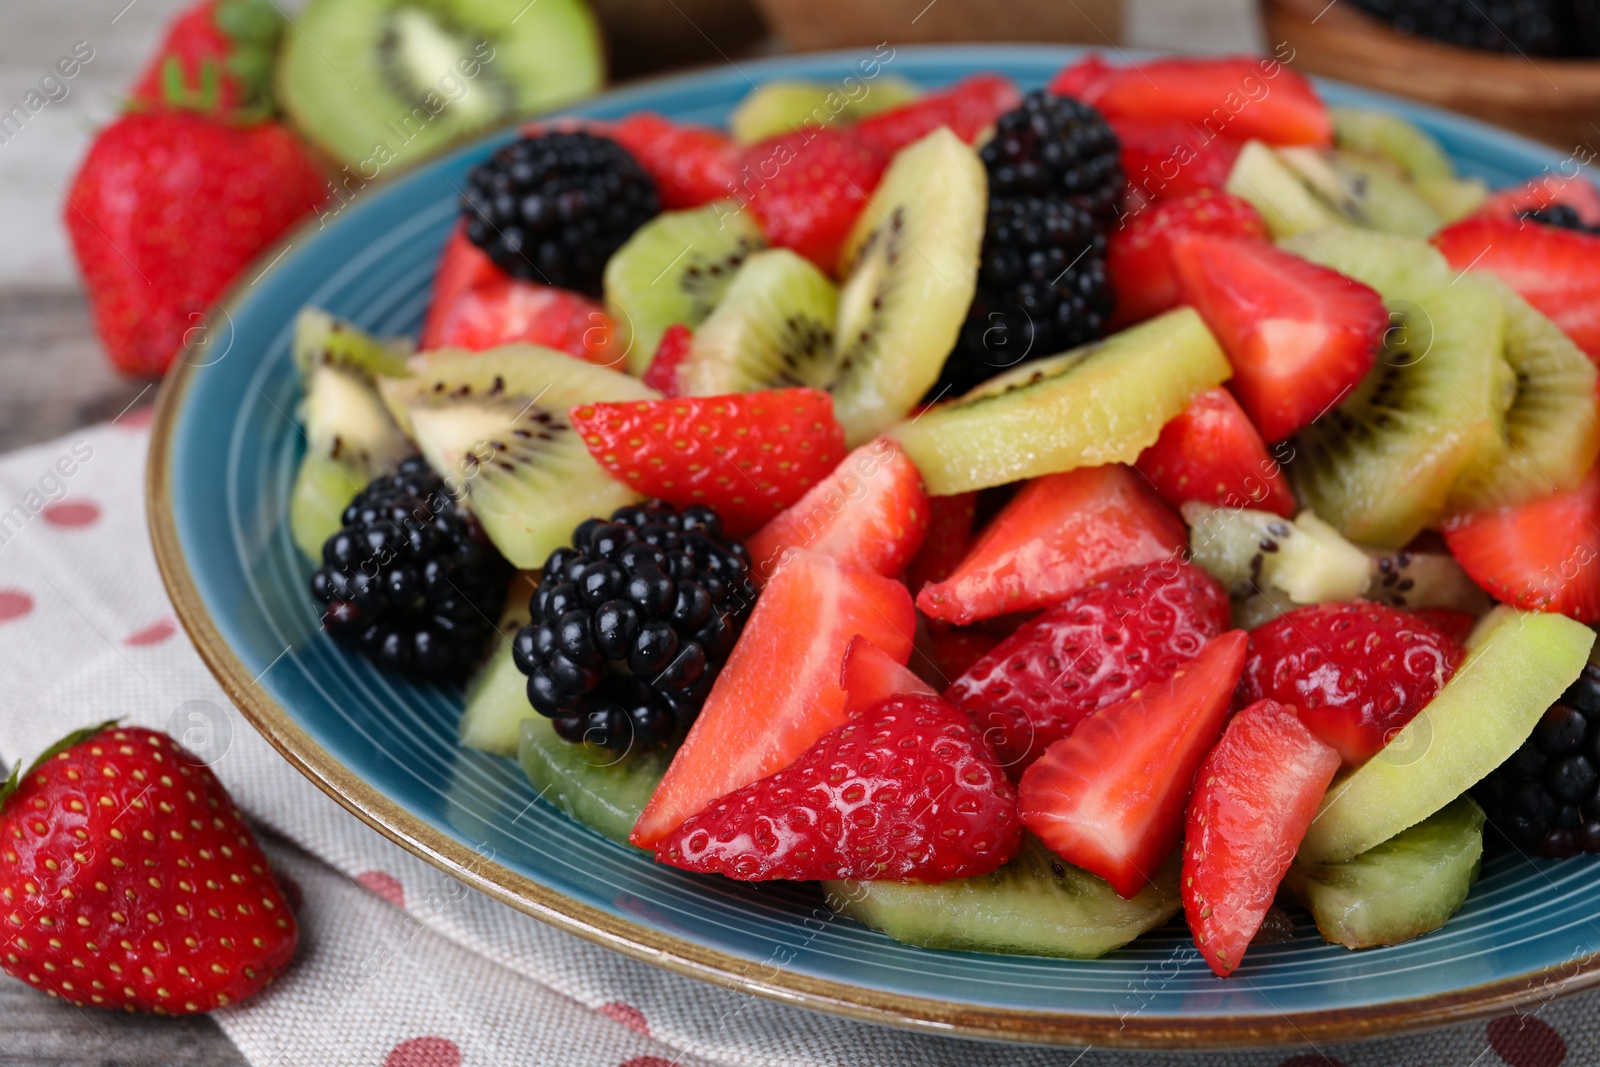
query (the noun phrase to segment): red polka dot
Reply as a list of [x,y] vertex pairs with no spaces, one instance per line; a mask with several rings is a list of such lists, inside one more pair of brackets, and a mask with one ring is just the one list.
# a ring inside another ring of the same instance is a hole
[[0,589],[0,622],[10,621],[26,615],[34,608],[34,599],[25,592],[13,589]]
[[424,1036],[403,1041],[396,1045],[385,1058],[384,1067],[460,1067],[462,1056],[460,1049],[454,1042],[436,1036]]
[[662,1057],[648,1055],[632,1058],[622,1063],[618,1067],[680,1067],[680,1065]]
[[644,1014],[638,1009],[624,1002],[612,1001],[601,1006],[600,1012],[615,1021],[642,1035],[649,1036],[649,1026]]
[[1561,1035],[1549,1024],[1531,1015],[1511,1015],[1495,1019],[1488,1024],[1487,1033],[1490,1045],[1509,1067],[1559,1067],[1567,1057],[1567,1047]]
[[403,886],[400,881],[390,874],[380,871],[368,871],[358,875],[356,880],[364,887],[401,908],[405,908],[405,895]]
[[131,431],[144,429],[153,422],[154,405],[147,405],[129,411],[119,417],[113,424],[118,428]]
[[130,646],[149,646],[161,643],[169,639],[176,631],[176,625],[172,619],[163,619],[128,636],[124,643]]
[[1341,1061],[1319,1054],[1301,1054],[1286,1059],[1279,1067],[1344,1067]]
[[70,528],[90,526],[101,517],[101,509],[90,501],[66,501],[46,506],[41,513],[45,521],[56,526]]

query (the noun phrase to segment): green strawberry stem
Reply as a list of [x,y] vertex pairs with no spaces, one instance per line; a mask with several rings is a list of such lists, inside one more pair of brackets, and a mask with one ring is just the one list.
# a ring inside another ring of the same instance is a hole
[[20,786],[21,781],[25,774],[30,774],[44,763],[58,754],[101,732],[118,724],[121,719],[111,719],[69,733],[39,754],[23,773],[21,760],[14,764],[5,784],[0,786],[0,811],[4,810],[5,804]]

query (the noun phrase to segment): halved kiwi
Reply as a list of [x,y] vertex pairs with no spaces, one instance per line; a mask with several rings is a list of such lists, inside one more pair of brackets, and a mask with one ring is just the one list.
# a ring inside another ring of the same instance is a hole
[[987,201],[987,174],[974,149],[943,126],[897,154],[848,237],[842,257],[846,277],[840,293],[836,336],[838,376],[833,386],[837,416],[852,446],[878,435],[912,409],[937,379],[944,361],[952,350],[975,292]]
[[586,5],[574,0],[311,0],[284,37],[276,71],[276,95],[299,131],[348,169],[343,181],[365,182],[394,167],[414,163],[464,136],[589,95],[604,83],[604,63],[598,30]]
[[739,269],[719,304],[696,332],[689,352],[678,370],[678,385],[685,395],[712,395],[797,386],[826,387],[834,376],[835,356],[833,331],[839,295],[831,280],[809,261],[787,249],[772,249],[754,253]]
[[640,228],[608,261],[604,274],[605,298],[630,370],[639,375],[649,366],[665,329],[677,323],[696,328],[709,316],[750,254],[767,246],[753,213],[743,211],[739,201],[719,201],[694,210],[665,212]]
[[1514,504],[1576,487],[1600,451],[1600,418],[1594,401],[1596,368],[1566,334],[1493,275],[1473,275],[1497,293],[1505,309],[1504,357],[1515,376],[1514,396],[1505,413],[1503,430],[1493,449],[1481,454],[1459,477],[1449,500],[1453,510],[1472,511]]
[[410,379],[383,382],[383,399],[408,427],[422,454],[456,496],[467,504],[499,551],[518,568],[540,568],[551,551],[568,543],[573,529],[585,519],[606,514],[639,498],[634,492],[602,471],[568,421],[568,409],[583,402],[657,398],[656,392],[630,376],[579,361],[563,353],[533,345],[513,344],[478,353],[441,348],[414,359]]
[[1234,599],[1244,600],[1259,595],[1282,594],[1298,605],[1355,599],[1369,587],[1371,566],[1368,556],[1310,511],[1302,511],[1292,522],[1272,513],[1248,509],[1219,508],[1193,500],[1180,508],[1188,527],[1191,559],[1219,581]]
[[1158,437],[1163,425],[1182,411],[1194,395],[1230,377],[1230,364],[1198,313],[1185,306],[1073,351],[1027,363],[990,380],[959,399],[935,406],[892,429],[922,474],[930,494],[951,495],[1086,466],[1131,462]]
[[407,341],[382,341],[318,308],[304,308],[296,320],[292,355],[306,391],[302,407],[307,444],[291,493],[289,512],[291,537],[306,556],[320,561],[323,543],[339,529],[341,516],[352,497],[376,476],[392,471],[413,449],[380,400],[375,382],[380,375],[406,375]]
[[1272,148],[1261,142],[1249,141],[1241,150],[1226,182],[1226,191],[1247,200],[1259,211],[1273,237],[1283,238],[1302,233],[1312,233],[1341,223],[1340,217],[1319,198],[1312,194]]
[[921,93],[911,82],[893,75],[882,75],[872,80],[848,78],[837,83],[782,79],[764,83],[747,94],[729,116],[728,126],[735,139],[745,143],[752,143],[804,129],[848,124],[916,99]]

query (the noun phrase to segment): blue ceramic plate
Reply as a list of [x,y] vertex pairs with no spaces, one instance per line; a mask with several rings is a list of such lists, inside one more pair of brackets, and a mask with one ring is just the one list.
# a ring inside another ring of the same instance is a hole
[[[254,278],[247,278],[215,320],[205,366],[181,365],[165,388],[150,463],[152,533],[172,597],[203,655],[255,725],[322,788],[397,842],[492,896],[614,949],[691,975],[855,1018],[1018,1041],[1183,1047],[1293,1044],[1427,1027],[1589,986],[1600,969],[1600,860],[1541,865],[1504,857],[1491,859],[1464,910],[1442,930],[1400,947],[1357,953],[1322,944],[1308,924],[1290,942],[1255,948],[1232,980],[1213,978],[1178,922],[1099,962],[1081,962],[911,949],[843,918],[819,921],[821,898],[806,885],[751,886],[680,872],[599,837],[535,797],[512,761],[462,749],[454,742],[462,695],[388,678],[323,637],[305,587],[310,568],[291,543],[284,516],[302,439],[291,419],[299,390],[290,358],[291,322],[301,306],[318,305],[380,334],[415,333],[423,314],[437,255],[450,227],[463,174],[513,134],[503,132],[388,184],[359,191],[325,226],[308,225]],[[753,83],[776,77],[838,78],[856,71],[859,52],[777,59],[664,80],[605,95],[571,112],[605,120],[646,107],[687,122],[719,124]],[[1321,86],[1329,100],[1393,109],[1436,134],[1464,172],[1503,186],[1561,164],[1553,150],[1446,113],[1332,83]],[[1002,71],[1027,88],[1041,85],[1075,53],[1063,47],[900,48],[886,68],[932,88],[980,71]]]

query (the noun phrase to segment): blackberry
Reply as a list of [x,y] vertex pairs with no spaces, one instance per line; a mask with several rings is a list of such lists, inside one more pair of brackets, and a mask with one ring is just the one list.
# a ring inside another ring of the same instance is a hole
[[507,144],[469,172],[461,199],[467,237],[509,275],[597,296],[602,293],[602,275],[608,258],[641,226],[661,211],[658,191],[653,180],[629,152],[614,141],[585,131],[541,133]]
[[1591,664],[1548,710],[1519,750],[1473,789],[1492,823],[1517,847],[1534,851],[1547,858],[1564,858],[1583,852],[1600,852],[1600,667]]
[[505,599],[512,569],[487,539],[475,519],[450,497],[442,481],[419,456],[403,461],[395,474],[377,478],[359,492],[342,514],[342,528],[323,544],[323,564],[311,575],[311,594],[325,607],[323,624],[330,634],[388,670],[427,679],[457,680],[479,659]]
[[1020,105],[997,119],[995,134],[979,151],[988,175],[990,200],[1022,198],[1066,199],[1081,207],[1102,224],[1113,221],[1124,183],[1118,138],[1096,109],[1071,97],[1053,95],[1042,89],[1027,93]]
[[1548,226],[1567,229],[1582,233],[1600,236],[1600,226],[1588,226],[1573,207],[1563,204],[1555,204],[1543,209],[1529,210],[1519,212],[1519,218]]
[[1064,199],[1026,198],[990,200],[976,294],[954,351],[944,365],[932,395],[957,396],[1021,360],[1059,353],[1101,337],[1115,305],[1106,265],[1107,236],[1085,208]]
[[1578,7],[1572,0],[1354,0],[1357,6],[1384,21],[1400,32],[1463,47],[1501,52],[1551,56],[1572,54],[1579,49]]
[[610,748],[659,745],[673,738],[694,721],[756,598],[744,545],[722,538],[720,520],[709,508],[694,506],[680,512],[660,500],[617,509],[608,521],[591,519],[576,527],[571,545],[551,553],[530,605],[532,622],[518,632],[513,643],[514,662],[528,678],[528,697],[535,710],[553,719],[556,732],[569,742],[587,741]]

